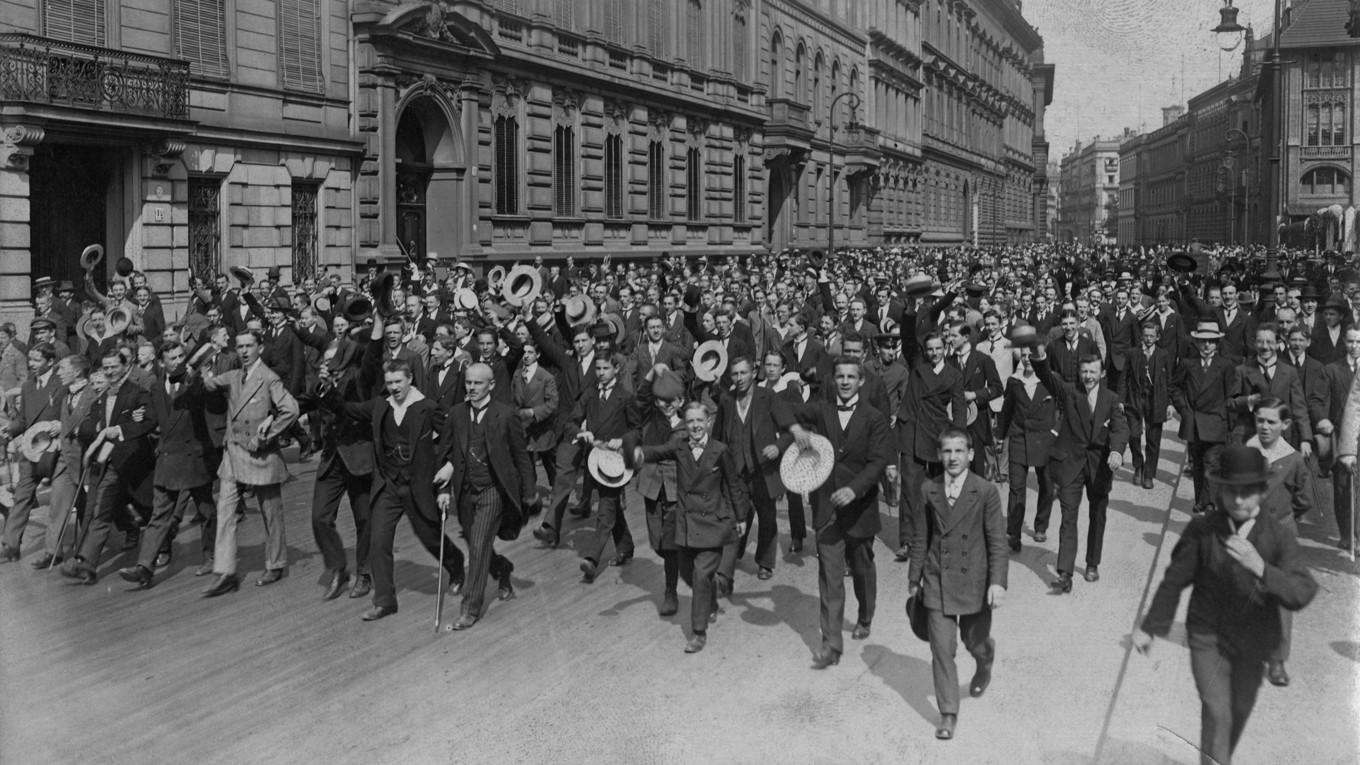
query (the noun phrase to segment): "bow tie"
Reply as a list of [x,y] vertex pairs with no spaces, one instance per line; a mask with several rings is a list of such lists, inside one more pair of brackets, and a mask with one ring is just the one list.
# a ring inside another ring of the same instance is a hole
[[837,404],[837,412],[853,412],[855,408],[855,404]]
[[696,450],[703,450],[706,446],[706,441],[702,442],[698,442],[690,441],[690,444],[689,444],[691,451]]

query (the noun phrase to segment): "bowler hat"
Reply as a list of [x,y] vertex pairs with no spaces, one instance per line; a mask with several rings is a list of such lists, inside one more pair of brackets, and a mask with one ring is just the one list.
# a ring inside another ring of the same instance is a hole
[[1039,344],[1039,331],[1027,324],[1017,324],[1011,331],[1011,345],[1017,348],[1032,348]]
[[905,608],[912,632],[920,640],[929,642],[928,617],[927,611],[919,591],[907,599]]
[[58,293],[65,292],[74,292],[75,288],[73,282],[69,280],[62,280],[56,290]]
[[666,401],[675,401],[684,397],[684,383],[675,372],[667,370],[656,376],[652,383],[652,394],[656,399]]
[[1220,454],[1218,471],[1210,476],[1219,485],[1245,486],[1266,484],[1269,474],[1269,469],[1266,458],[1261,452],[1254,448],[1243,445],[1232,445],[1225,448]]
[[1339,293],[1333,293],[1327,297],[1326,301],[1320,306],[1321,310],[1336,310],[1344,316],[1350,312],[1350,306],[1344,296]]

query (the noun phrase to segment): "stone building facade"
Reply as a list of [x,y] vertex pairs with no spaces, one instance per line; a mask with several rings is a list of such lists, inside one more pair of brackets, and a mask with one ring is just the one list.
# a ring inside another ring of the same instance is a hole
[[172,301],[185,299],[190,274],[214,275],[233,265],[280,267],[287,281],[350,264],[353,244],[352,181],[360,154],[348,128],[350,79],[346,2],[326,0],[2,0],[0,8],[0,122],[0,316],[28,317],[32,277],[83,282],[78,257],[87,244],[103,244],[107,256],[93,275],[101,287],[121,256],[148,275],[152,287]]
[[1078,143],[1061,161],[1060,168],[1062,193],[1060,201],[1058,241],[1066,243],[1076,242],[1089,245],[1113,242],[1117,233],[1118,208],[1120,201],[1120,143],[1132,135],[1127,133],[1123,138],[1109,139],[1097,139],[1085,144]]

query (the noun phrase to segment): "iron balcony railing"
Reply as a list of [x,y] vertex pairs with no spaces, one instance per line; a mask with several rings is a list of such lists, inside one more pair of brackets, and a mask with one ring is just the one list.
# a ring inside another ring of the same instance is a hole
[[0,100],[6,102],[51,104],[103,112],[140,115],[183,120],[189,117],[190,66],[187,61],[126,52],[60,41],[23,33],[0,33]]

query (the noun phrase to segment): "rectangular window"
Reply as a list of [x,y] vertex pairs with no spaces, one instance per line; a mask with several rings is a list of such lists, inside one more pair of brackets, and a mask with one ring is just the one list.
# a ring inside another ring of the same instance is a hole
[[605,145],[605,213],[607,218],[620,218],[624,217],[623,170],[623,144],[622,137],[617,135],[611,135],[606,138]]
[[188,200],[189,268],[192,274],[200,276],[211,282],[212,278],[221,271],[220,247],[221,241],[220,233],[221,211],[220,203],[222,179],[218,177],[191,176],[188,180]]
[[318,202],[320,187],[318,183],[295,181],[292,185],[292,283],[299,284],[303,279],[317,276],[318,256]]
[[733,167],[733,221],[739,223],[745,223],[747,214],[746,185],[746,158],[740,151],[734,156]]
[[101,47],[106,45],[106,0],[45,0],[42,5],[43,11],[43,32],[45,36],[59,40]]
[[558,126],[554,131],[553,174],[554,198],[555,202],[554,211],[556,216],[567,217],[575,215],[575,198],[576,188],[574,154],[574,130],[568,126]]
[[502,215],[514,215],[519,213],[518,198],[518,132],[517,121],[514,117],[498,116],[493,123],[493,137],[495,161],[494,171],[495,195],[495,213]]
[[658,220],[666,217],[665,195],[666,191],[666,178],[665,155],[662,143],[658,141],[653,141],[649,143],[648,160],[648,213],[650,218]]
[[281,0],[278,5],[279,21],[279,57],[282,88],[316,93],[322,90],[321,63],[321,23],[319,13],[319,0]]
[[703,215],[701,206],[703,197],[703,176],[701,152],[698,148],[691,147],[686,152],[686,211],[689,221],[702,221]]
[[228,74],[226,53],[224,0],[176,0],[174,7],[174,27],[176,56],[190,62],[193,74],[225,78]]

